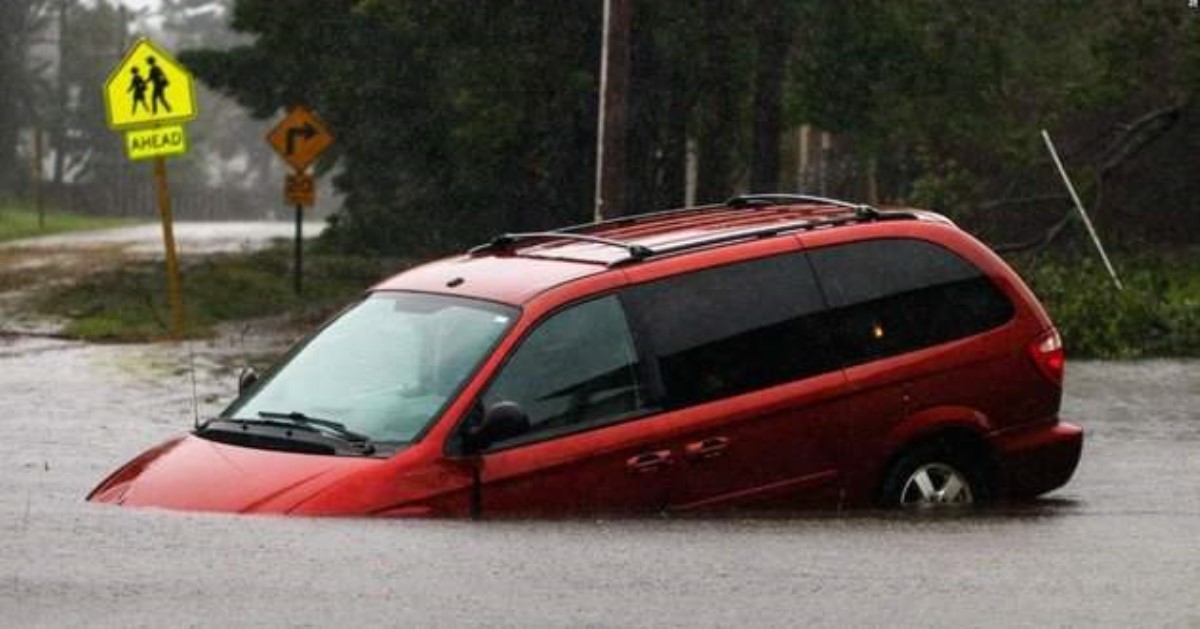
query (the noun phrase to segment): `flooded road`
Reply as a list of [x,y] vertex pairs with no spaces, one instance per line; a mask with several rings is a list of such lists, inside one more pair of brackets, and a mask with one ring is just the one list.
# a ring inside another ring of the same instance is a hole
[[[187,222],[173,223],[173,230],[180,256],[192,253],[217,253],[253,250],[269,245],[273,239],[294,239],[295,223],[284,221]],[[157,222],[133,226],[59,234],[0,243],[0,249],[36,250],[43,255],[48,252],[90,252],[95,249],[117,247],[131,254],[162,258],[163,254],[162,228]],[[323,228],[324,223],[305,223],[303,234],[306,238],[314,236]]]
[[[1089,430],[1082,466],[1068,487],[1035,504],[949,518],[868,514],[755,519],[492,522],[318,520],[181,514],[90,505],[82,498],[103,476],[144,448],[189,428],[194,416],[187,345],[95,346],[53,340],[0,338],[0,626],[343,626],[355,623],[392,626],[611,627],[716,626],[1200,626],[1200,362],[1070,363],[1065,413]],[[245,344],[243,336],[194,345],[199,415],[211,415],[229,400],[238,353],[262,350]]]

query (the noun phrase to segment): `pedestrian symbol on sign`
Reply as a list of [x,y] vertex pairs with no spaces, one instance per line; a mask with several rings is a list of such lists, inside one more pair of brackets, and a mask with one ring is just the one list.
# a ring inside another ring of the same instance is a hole
[[109,78],[104,87],[109,127],[120,130],[189,121],[196,116],[195,97],[189,72],[165,52],[143,38],[134,45]]
[[162,69],[156,63],[154,56],[149,56],[146,60],[150,68],[148,79],[153,88],[152,108],[155,115],[158,115],[158,108],[160,101],[168,114],[171,112],[171,108],[165,96],[165,89],[170,84]]
[[139,68],[135,66],[131,70],[132,77],[130,86],[127,92],[133,95],[133,103],[131,115],[136,115],[140,104],[142,111],[148,111],[149,108],[145,99],[146,95],[147,83],[140,73]]

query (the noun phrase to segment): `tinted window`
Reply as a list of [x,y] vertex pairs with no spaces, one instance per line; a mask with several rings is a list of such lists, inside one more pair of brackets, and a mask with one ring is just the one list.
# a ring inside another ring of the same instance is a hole
[[809,267],[799,255],[774,257],[707,270],[630,288],[626,299],[656,356],[663,383],[672,406],[682,406],[762,388],[836,368],[818,321],[824,304]]
[[533,433],[570,430],[576,427],[616,421],[646,407],[646,392],[639,376],[637,353],[620,303],[616,297],[610,296],[571,307],[553,315],[537,327],[522,343],[482,397],[486,406],[505,400],[518,403],[529,417]]
[[968,336],[999,326],[1013,317],[1013,306],[982,272],[962,258],[938,245],[912,239],[889,239],[863,242],[814,250],[808,254],[820,278],[832,308],[831,319],[837,329],[838,353],[847,364],[855,364]]

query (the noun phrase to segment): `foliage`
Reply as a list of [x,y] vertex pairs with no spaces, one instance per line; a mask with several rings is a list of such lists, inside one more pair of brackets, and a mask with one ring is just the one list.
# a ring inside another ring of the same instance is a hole
[[44,73],[44,65],[36,62],[31,53],[39,35],[48,22],[49,0],[4,0],[0,5],[0,198],[13,195],[27,178],[23,175],[30,172],[30,168],[18,166],[17,146],[20,139],[19,129],[37,120],[39,110],[49,89]]
[[59,10],[67,9],[65,18],[59,17],[59,27],[66,27],[66,32],[60,36],[66,44],[57,48],[62,62],[54,78],[56,86],[53,106],[47,108],[54,116],[47,128],[49,140],[47,151],[55,156],[46,178],[57,183],[113,180],[128,167],[120,136],[108,130],[101,87],[125,50],[127,18],[124,12],[105,2],[85,4],[73,1],[59,3]]
[[1021,264],[1028,269],[1023,274],[1044,304],[1059,328],[1070,356],[1085,358],[1137,358],[1159,356],[1200,356],[1200,258],[1192,250],[1154,256],[1124,256],[1113,260],[1126,289],[1117,291],[1102,264],[1093,257],[1060,257]]
[[[262,122],[252,118],[246,110],[231,99],[206,87],[203,82],[197,81],[195,87],[199,117],[188,124],[190,156],[179,165],[176,178],[210,186],[247,189],[269,187],[273,189],[284,179],[284,167],[262,139],[264,132]],[[248,38],[230,30],[228,24],[234,4],[232,0],[161,0],[157,8],[139,21],[139,27],[174,52],[202,46],[209,49],[227,50],[247,43]]]
[[[194,337],[209,336],[214,325],[223,322],[285,314],[309,324],[334,312],[379,279],[395,271],[396,265],[377,259],[335,255],[310,255],[306,257],[304,295],[296,295],[291,287],[290,248],[281,247],[246,255],[226,255],[206,258],[183,268],[187,334]],[[117,270],[90,276],[73,285],[55,290],[43,297],[38,307],[45,313],[69,317],[66,334],[87,340],[124,342],[163,338],[169,334],[169,309],[163,289],[165,278],[162,262],[147,262]]]
[[[878,188],[882,201],[933,205],[975,229],[1002,222],[1021,227],[1006,214],[980,212],[979,205],[1059,191],[1038,138],[1039,129],[1050,128],[1077,171],[1085,197],[1119,199],[1121,207],[1163,206],[1157,182],[1131,198],[1121,198],[1122,172],[1098,170],[1120,145],[1131,120],[1160,108],[1187,103],[1200,84],[1200,17],[1182,2],[1105,0],[1038,3],[1004,0],[983,4],[917,0],[770,1],[695,2],[634,1],[627,185],[630,210],[648,210],[679,204],[684,196],[689,147],[694,147],[697,201],[714,201],[746,186],[779,180],[761,169],[779,168],[784,123],[814,125],[837,134],[837,150],[848,154],[847,185],[829,192],[855,198]],[[336,183],[348,196],[330,231],[330,241],[347,250],[407,253],[463,246],[498,231],[532,229],[589,219],[593,189],[600,2],[349,0],[295,0],[284,12],[268,0],[236,0],[231,26],[249,41],[229,50],[195,50],[183,58],[206,82],[265,117],[298,102],[315,108],[331,123],[340,141],[325,167],[342,166]],[[1181,179],[1165,204],[1181,215],[1200,195]],[[1199,138],[1169,154],[1190,156]],[[1112,213],[1098,207],[1101,224]]]

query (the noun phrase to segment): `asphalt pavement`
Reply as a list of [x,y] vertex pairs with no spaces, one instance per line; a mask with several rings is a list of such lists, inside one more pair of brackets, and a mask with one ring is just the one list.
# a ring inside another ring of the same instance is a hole
[[1071,484],[1036,503],[944,517],[884,513],[790,514],[783,517],[493,522],[289,518],[203,515],[116,508],[85,503],[82,498],[103,476],[146,447],[189,428],[195,414],[212,414],[227,401],[235,386],[230,357],[255,350],[244,336],[192,344],[96,346],[46,339],[0,337],[0,627],[264,626],[699,627],[972,627],[1200,627],[1200,363],[1167,361],[1128,363],[1070,362],[1064,413],[1088,429],[1083,461]]

